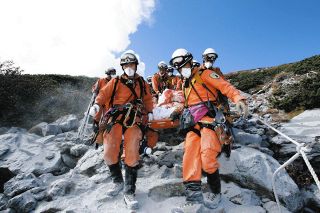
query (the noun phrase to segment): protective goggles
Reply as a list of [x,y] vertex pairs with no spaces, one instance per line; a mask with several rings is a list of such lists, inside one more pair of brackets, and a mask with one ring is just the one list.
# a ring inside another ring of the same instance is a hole
[[109,75],[115,75],[116,74],[116,70],[114,69],[112,70],[108,70],[104,73],[106,74]]
[[126,54],[125,54],[121,57],[120,61],[120,65],[122,65],[132,63],[137,63],[137,59],[135,55],[128,53]]
[[216,54],[213,53],[209,54],[203,55],[203,60],[206,61],[212,61],[216,60],[218,56]]
[[157,68],[162,69],[167,69],[168,68],[166,64],[161,64],[157,66],[159,67]]

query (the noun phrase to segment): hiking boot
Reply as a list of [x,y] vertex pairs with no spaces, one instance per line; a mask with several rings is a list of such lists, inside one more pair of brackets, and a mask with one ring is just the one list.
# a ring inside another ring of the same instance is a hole
[[124,186],[123,179],[119,163],[115,163],[117,164],[110,165],[108,166],[110,171],[111,177],[113,182],[110,188],[107,192],[107,196],[109,197],[113,197],[116,196],[123,190]]
[[202,212],[203,204],[195,201],[186,201],[184,204],[176,208],[173,208],[171,211],[171,213],[193,213]]
[[203,195],[201,189],[201,181],[191,181],[187,182],[184,182],[184,184],[186,188],[186,202],[181,206],[177,208],[172,209],[171,212],[174,213],[192,213],[201,212],[203,201]]
[[110,197],[114,197],[118,195],[123,189],[124,187],[124,183],[122,182],[113,182],[110,188],[107,192],[107,196]]
[[125,165],[125,176],[124,195],[124,201],[128,208],[132,210],[138,209],[139,205],[138,206],[138,202],[135,198],[135,194],[137,177],[137,173],[138,167],[131,167],[127,165]]
[[219,204],[221,201],[221,183],[220,179],[219,170],[216,170],[215,172],[211,174],[207,174],[207,181],[209,188],[209,192],[205,195],[204,200],[204,205],[208,208],[212,209],[217,208]]
[[219,204],[221,201],[221,193],[216,194],[211,192],[208,192],[204,197],[204,205],[208,208],[213,209],[217,208]]
[[206,173],[207,177],[207,182],[209,187],[209,191],[213,193],[217,194],[221,193],[221,182],[220,177],[219,170],[216,170],[214,173],[210,174]]
[[135,194],[136,187],[137,175],[138,166],[134,167],[132,167],[125,165],[125,183],[124,190],[125,194]]
[[125,192],[124,197],[124,201],[128,208],[128,209],[135,210],[139,208],[139,204],[137,200],[135,198],[135,194],[126,194]]

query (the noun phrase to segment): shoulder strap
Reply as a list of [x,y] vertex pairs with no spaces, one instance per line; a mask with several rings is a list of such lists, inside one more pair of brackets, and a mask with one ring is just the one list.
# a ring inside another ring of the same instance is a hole
[[132,94],[133,94],[135,99],[138,99],[138,96],[135,91],[134,88],[127,84],[128,83],[124,80],[126,79],[121,78],[120,80],[122,84],[123,83],[127,88],[129,88]]
[[195,89],[193,85],[197,82],[198,83],[202,85],[202,87],[203,87],[209,92],[217,99],[215,100],[218,100],[216,96],[207,86],[203,81],[201,77],[201,75],[204,70],[198,70],[200,71],[196,72],[192,79],[190,83],[191,85],[191,87],[187,90],[185,90],[185,106],[187,105],[187,101],[192,89],[196,92],[197,96],[199,97],[202,102],[203,102],[198,93]]
[[119,81],[119,77],[116,77],[114,86],[111,97],[109,104],[110,107],[114,106],[113,105],[115,93],[117,85]]

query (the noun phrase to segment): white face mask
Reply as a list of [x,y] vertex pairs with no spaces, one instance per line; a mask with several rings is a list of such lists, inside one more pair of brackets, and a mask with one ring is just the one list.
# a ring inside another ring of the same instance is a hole
[[205,62],[205,64],[204,64],[206,68],[211,68],[213,64],[212,62]]
[[118,75],[115,74],[110,76],[112,77],[110,78],[114,78]]
[[128,67],[124,69],[124,71],[128,77],[133,77],[135,73],[135,70],[129,67]]
[[189,78],[191,75],[191,68],[182,68],[181,71],[182,76],[186,78]]
[[168,76],[172,76],[174,74],[170,72],[169,71]]

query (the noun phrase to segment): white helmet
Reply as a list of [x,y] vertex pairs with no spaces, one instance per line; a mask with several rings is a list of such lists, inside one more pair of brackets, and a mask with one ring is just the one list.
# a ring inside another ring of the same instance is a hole
[[181,48],[176,50],[175,50],[172,55],[172,57],[170,61],[170,65],[177,69],[179,69],[189,62],[193,63],[192,62],[193,57],[191,53],[186,50],[186,49]]
[[200,67],[200,63],[196,60],[193,59],[192,62],[193,67]]
[[203,53],[202,55],[203,61],[213,61],[217,59],[218,58],[218,54],[216,52],[213,48],[207,48]]
[[158,68],[161,69],[162,68],[167,69],[168,67],[165,61],[160,61],[158,64]]
[[137,65],[139,64],[137,56],[133,50],[129,50],[125,51],[121,56],[120,59],[120,65],[122,66],[129,63],[135,63]]

